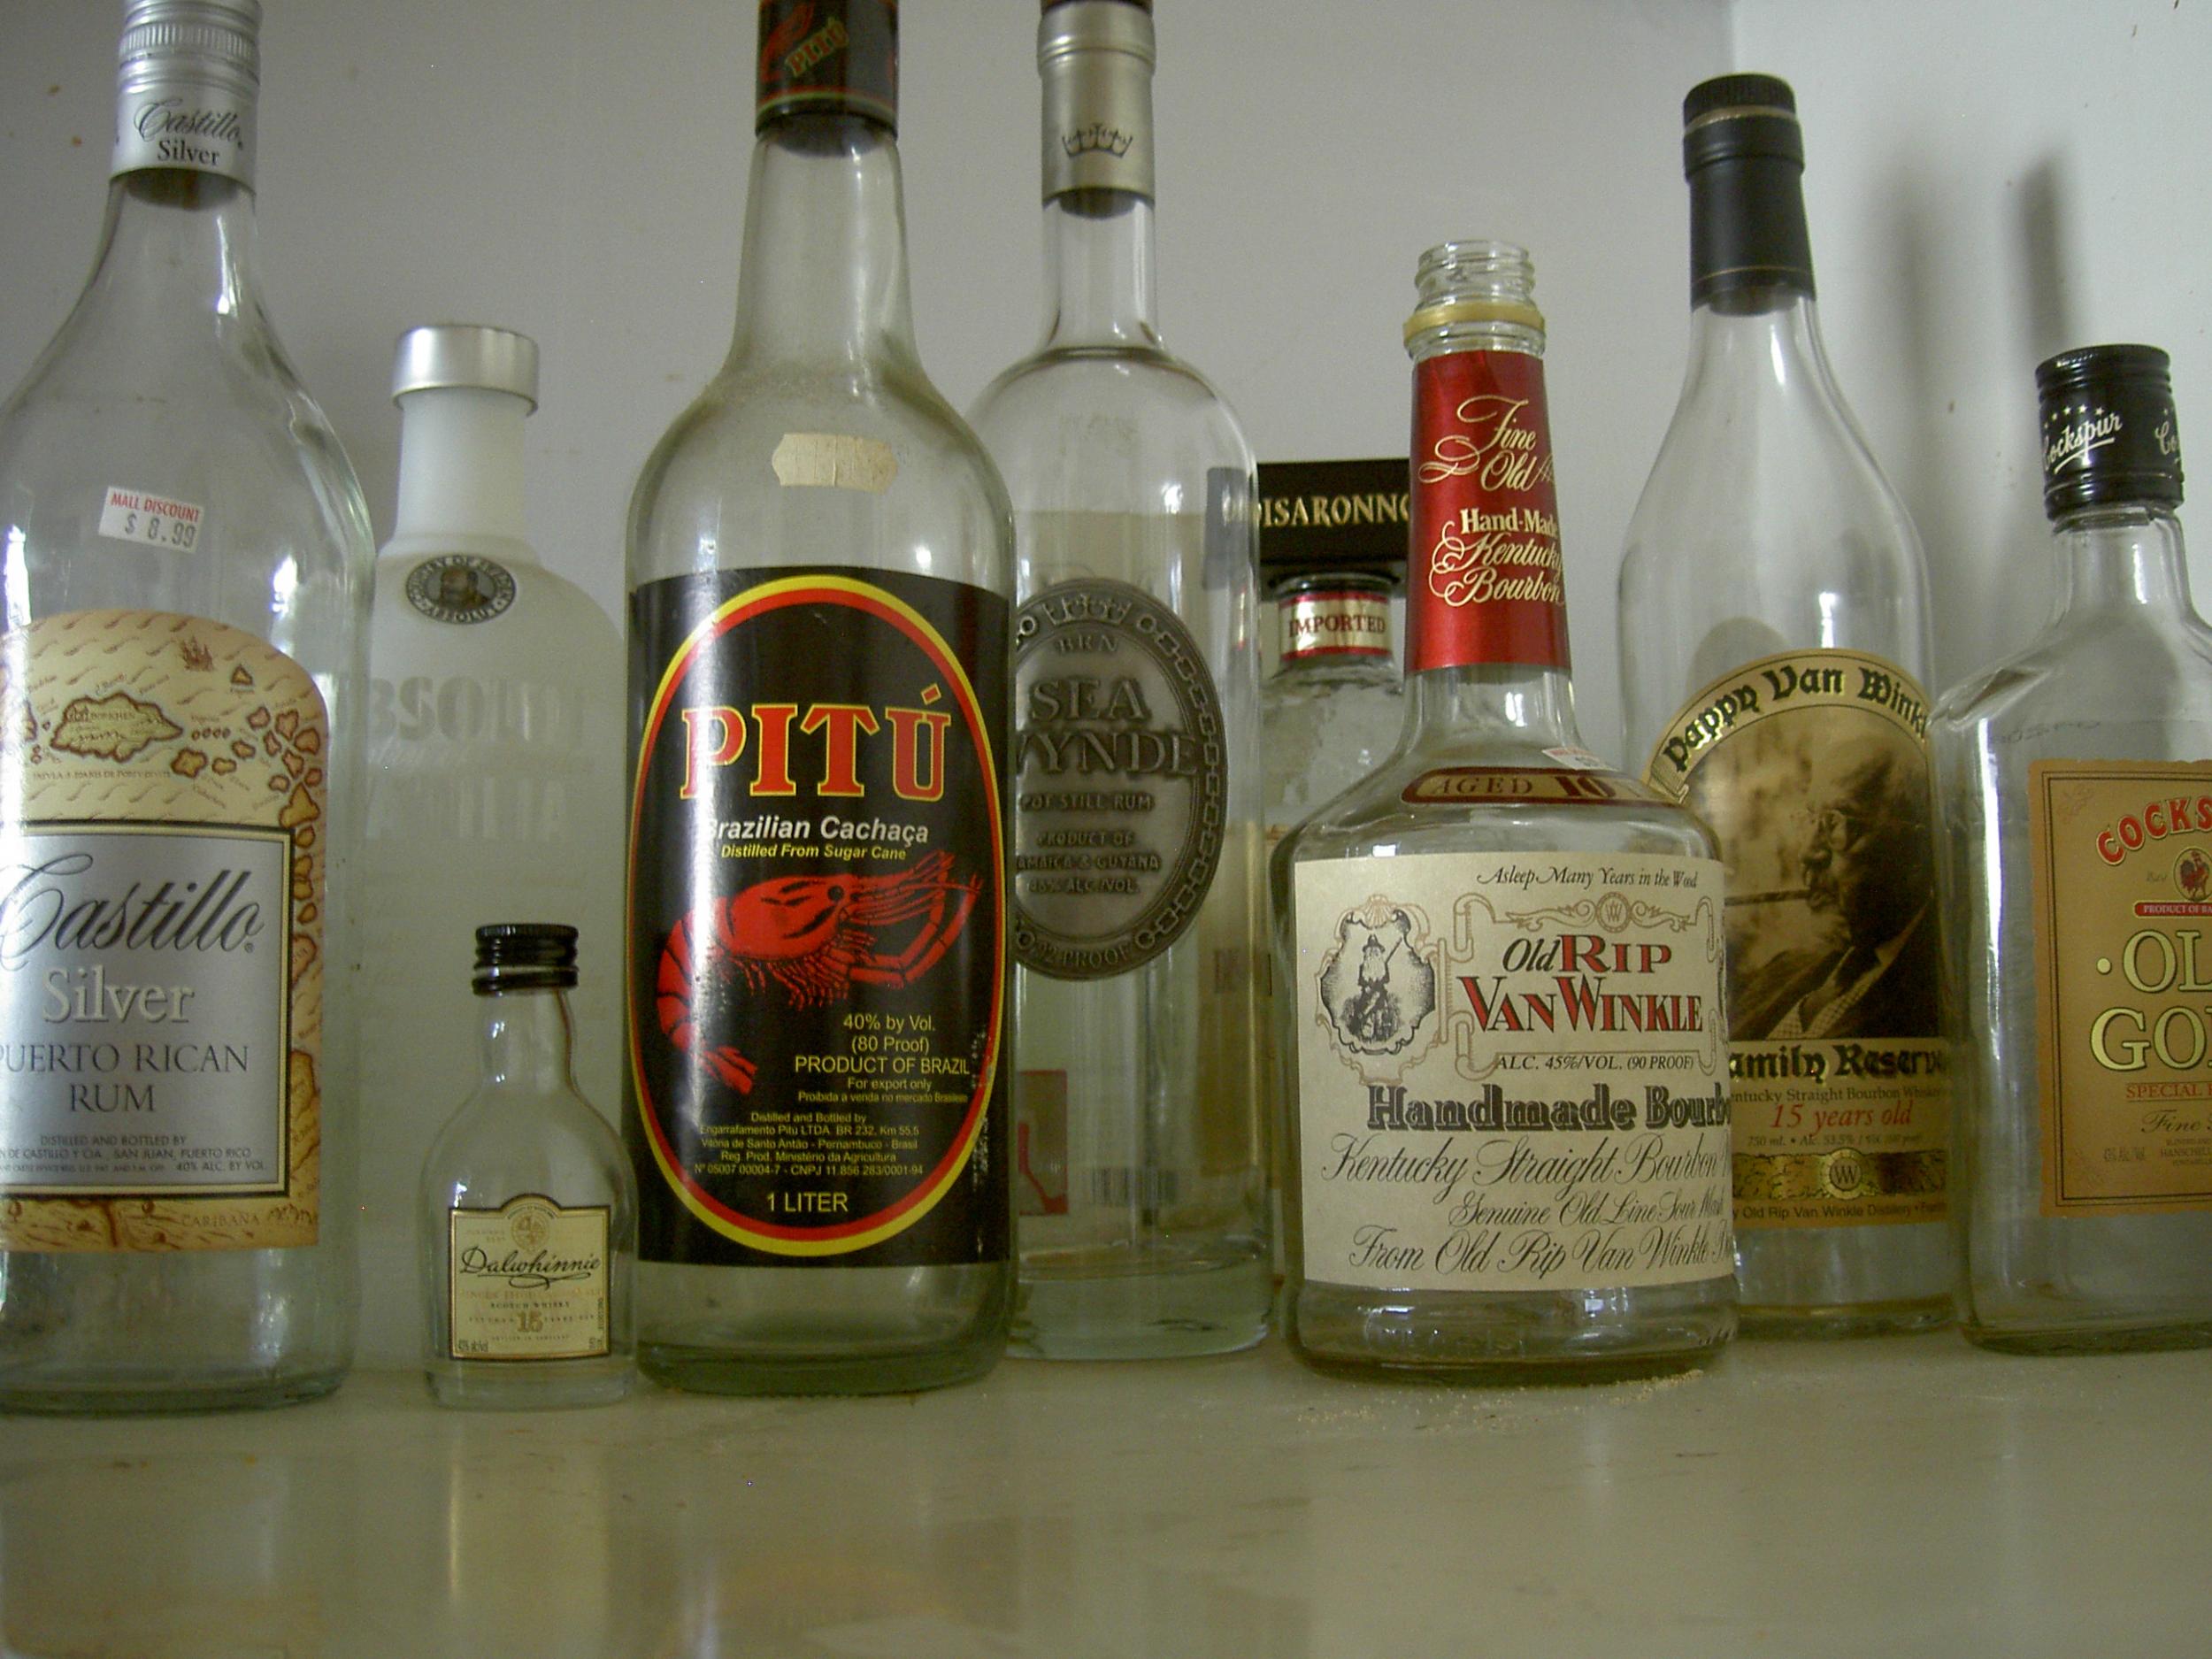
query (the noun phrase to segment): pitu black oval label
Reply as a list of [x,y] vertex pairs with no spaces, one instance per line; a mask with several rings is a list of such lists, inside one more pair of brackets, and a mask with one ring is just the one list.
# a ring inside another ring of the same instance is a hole
[[1224,720],[1217,690],[1195,640],[1174,612],[1132,585],[1103,580],[1060,582],[1023,605],[1016,618],[1015,838],[1012,951],[1021,965],[1061,979],[1098,979],[1130,971],[1162,954],[1189,927],[1210,891],[1223,849],[1228,784]]
[[472,555],[449,554],[427,558],[418,565],[407,575],[404,590],[409,602],[419,612],[436,621],[457,624],[480,623],[500,616],[512,605],[517,589],[513,573],[496,562]]
[[648,583],[633,594],[633,699],[638,710],[629,884],[630,1147],[641,1188],[640,1252],[647,1260],[745,1264],[941,1264],[1004,1260],[1009,1246],[1004,1138],[1005,893],[1000,760],[1005,750],[1007,604],[1003,597],[955,581],[839,567],[718,572]]

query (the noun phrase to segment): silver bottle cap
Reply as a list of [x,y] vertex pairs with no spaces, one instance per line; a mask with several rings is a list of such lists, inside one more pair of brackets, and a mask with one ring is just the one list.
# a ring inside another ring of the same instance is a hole
[[252,185],[259,71],[258,34],[263,12],[258,0],[127,0],[119,53],[117,129],[111,175],[150,168],[178,168],[209,173]]
[[392,394],[395,401],[412,392],[440,388],[468,388],[503,392],[524,398],[534,411],[537,405],[539,349],[533,338],[511,330],[483,325],[442,324],[419,326],[403,333],[398,342]]
[[1037,53],[1044,88],[1042,193],[1045,200],[1075,190],[1102,189],[1133,193],[1150,200],[1155,189],[1150,81],[1156,61],[1154,27],[1148,10],[1128,0],[1065,0],[1049,6],[1041,18]]

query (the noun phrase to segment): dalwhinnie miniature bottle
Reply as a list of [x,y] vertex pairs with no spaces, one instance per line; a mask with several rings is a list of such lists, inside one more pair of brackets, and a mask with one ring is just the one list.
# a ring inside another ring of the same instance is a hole
[[1296,1351],[1325,1370],[1554,1376],[1678,1367],[1724,1343],[1734,1329],[1721,868],[1703,826],[1581,749],[1573,718],[1556,503],[1540,361],[1545,337],[1526,253],[1503,242],[1446,243],[1423,257],[1407,342],[1416,364],[1405,735],[1380,770],[1291,833],[1273,858],[1280,1042],[1290,1141],[1290,1324]]

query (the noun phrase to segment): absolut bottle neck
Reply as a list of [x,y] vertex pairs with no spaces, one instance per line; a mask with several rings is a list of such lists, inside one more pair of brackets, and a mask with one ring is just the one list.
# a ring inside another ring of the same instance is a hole
[[449,536],[495,540],[512,543],[509,555],[526,557],[524,483],[525,422],[531,407],[522,396],[481,388],[449,387],[414,391],[401,397],[402,433],[394,538]]

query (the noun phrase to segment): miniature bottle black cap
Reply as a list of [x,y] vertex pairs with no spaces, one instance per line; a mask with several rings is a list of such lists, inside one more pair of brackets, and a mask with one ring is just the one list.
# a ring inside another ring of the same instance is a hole
[[572,988],[577,983],[577,929],[565,925],[548,923],[509,923],[482,926],[475,929],[476,956],[472,987],[480,994],[515,989]]
[[1793,92],[1785,81],[1765,74],[1735,73],[1708,80],[1693,88],[1684,100],[1683,158],[1691,194],[1692,302],[1701,305],[1742,288],[1766,288],[1812,295],[1815,288],[1801,189],[1804,155]]
[[2076,348],[2040,363],[2036,372],[2042,449],[2045,511],[2052,518],[2086,506],[2134,503],[2177,505],[2183,500],[2183,478],[2168,354],[2140,343]]

